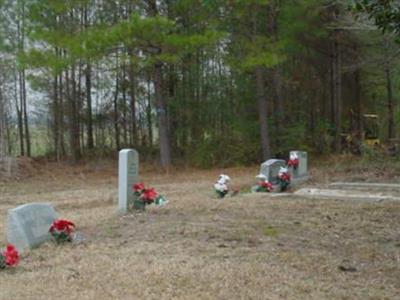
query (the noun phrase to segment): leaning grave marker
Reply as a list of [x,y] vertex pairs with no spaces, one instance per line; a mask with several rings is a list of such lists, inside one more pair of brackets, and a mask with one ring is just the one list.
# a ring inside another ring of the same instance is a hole
[[47,203],[31,203],[16,207],[16,208],[8,210],[7,225],[6,229],[7,233],[7,239],[8,243],[12,244],[21,252],[25,249],[34,247],[46,241],[51,239],[49,229],[54,220],[58,218],[57,214],[52,205]]
[[139,156],[137,151],[133,149],[124,149],[119,152],[119,166],[118,187],[119,191],[118,204],[118,212],[124,214],[122,213],[127,213],[129,204],[133,202],[133,193],[132,188],[133,184],[137,183],[139,179]]

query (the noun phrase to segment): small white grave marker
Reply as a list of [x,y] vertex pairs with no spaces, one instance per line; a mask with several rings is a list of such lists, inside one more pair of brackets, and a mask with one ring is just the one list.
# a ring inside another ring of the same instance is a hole
[[8,210],[7,225],[7,239],[8,243],[12,244],[21,252],[25,249],[34,247],[46,241],[51,239],[49,229],[54,220],[58,218],[57,214],[52,205],[45,203],[31,203],[16,207],[16,208]]
[[132,188],[133,184],[138,182],[139,178],[139,165],[138,152],[133,149],[124,149],[119,152],[119,180],[118,178],[119,187],[118,212],[122,214],[128,212],[128,206],[133,200],[133,193]]

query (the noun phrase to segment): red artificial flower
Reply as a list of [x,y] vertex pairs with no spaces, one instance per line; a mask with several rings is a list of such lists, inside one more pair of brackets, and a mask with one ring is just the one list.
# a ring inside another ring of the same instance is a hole
[[279,178],[283,181],[290,182],[290,175],[287,173],[281,173],[280,175],[279,173]]
[[145,187],[143,183],[136,183],[138,184],[134,184],[133,187],[134,192],[140,192],[145,189]]
[[70,234],[73,228],[74,227],[75,227],[74,223],[70,222],[71,221],[60,219],[56,219],[51,226],[49,231],[52,232],[55,230],[56,230],[60,232],[67,232],[65,233]]
[[290,167],[292,167],[297,168],[299,164],[299,160],[297,158],[295,159],[289,159],[288,163],[286,164]]
[[144,189],[141,196],[142,200],[149,203],[153,202],[157,196],[157,192],[153,189],[155,188],[147,188],[149,189]]
[[270,191],[271,189],[272,191],[273,187],[271,183],[270,182],[262,181],[260,185],[261,185],[261,187],[265,188]]
[[7,245],[6,249],[3,253],[4,258],[7,266],[14,266],[18,264],[19,260],[19,256],[18,252],[14,246],[10,244],[8,245]]

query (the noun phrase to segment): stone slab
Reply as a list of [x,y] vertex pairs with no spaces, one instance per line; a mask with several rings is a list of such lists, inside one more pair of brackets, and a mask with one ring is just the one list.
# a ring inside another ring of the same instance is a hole
[[329,184],[329,187],[344,189],[368,189],[387,190],[396,191],[400,192],[400,184],[380,183],[376,183],[356,182],[336,182]]
[[6,229],[7,235],[7,241],[12,244],[21,252],[28,248],[32,248],[39,245],[44,242],[51,239],[49,229],[54,220],[58,218],[58,216],[52,205],[47,203],[31,203],[16,207],[16,208],[8,210],[7,223]]
[[349,200],[372,201],[381,201],[385,200],[396,201],[400,201],[400,197],[393,197],[395,196],[379,193],[371,193],[359,191],[353,191],[330,189],[306,188],[302,188],[294,193],[293,195],[311,198],[320,199],[326,199]]

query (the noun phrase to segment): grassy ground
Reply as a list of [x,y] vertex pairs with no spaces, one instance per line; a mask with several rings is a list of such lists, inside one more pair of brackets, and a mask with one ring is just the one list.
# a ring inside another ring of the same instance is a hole
[[[5,237],[5,220],[7,209],[23,203],[40,201],[52,203],[62,217],[74,221],[87,239],[82,243],[59,246],[47,243],[24,254],[18,268],[0,272],[0,299],[135,299],[399,299],[400,285],[400,203],[392,202],[375,203],[279,198],[273,198],[266,194],[245,195],[219,200],[213,198],[211,187],[220,172],[227,172],[233,179],[233,185],[243,189],[253,184],[259,167],[227,170],[193,171],[187,170],[168,175],[158,174],[150,169],[144,170],[142,178],[145,183],[153,186],[171,201],[163,209],[149,209],[144,213],[133,212],[125,216],[116,215],[116,172],[112,164],[71,167],[48,165],[35,175],[20,181],[0,184],[0,236]],[[355,176],[346,170],[346,165],[312,170],[313,185],[323,185],[334,177],[351,179]],[[371,173],[366,173],[362,179],[368,181]],[[394,180],[390,174],[386,180]]]

